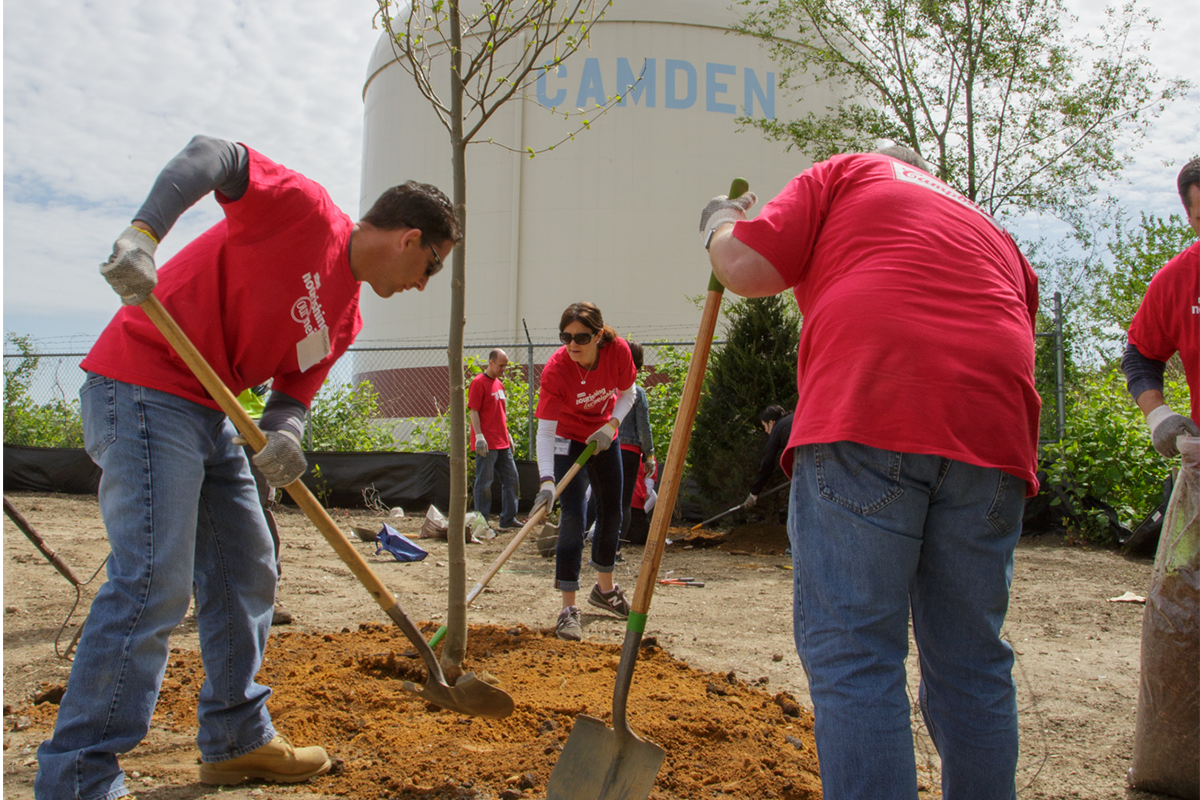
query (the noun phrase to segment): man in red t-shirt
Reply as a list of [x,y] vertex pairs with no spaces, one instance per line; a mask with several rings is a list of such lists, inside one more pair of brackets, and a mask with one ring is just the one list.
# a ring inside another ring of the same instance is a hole
[[[461,235],[452,204],[433,186],[411,182],[389,189],[357,224],[334,206],[326,191],[313,181],[240,144],[198,135],[164,168],[130,226],[121,234],[101,272],[124,303],[87,357],[81,404],[86,451],[103,470],[98,497],[112,551],[105,582],[90,607],[52,737],[39,747],[36,797],[100,800],[128,794],[117,756],[134,748],[147,732],[169,653],[168,636],[185,615],[194,586],[205,679],[198,699],[199,782],[222,785],[254,779],[295,783],[330,770],[331,762],[323,747],[295,747],[274,729],[266,704],[271,689],[256,683],[271,623],[277,578],[274,550],[240,436],[140,306],[152,295],[159,300],[234,394],[272,379],[272,391],[260,419],[268,444],[252,459],[273,488],[298,480],[307,465],[300,445],[304,414],[331,367],[362,327],[357,298],[364,281],[381,297],[426,286]],[[154,250],[184,211],[212,191],[225,217],[157,269]]]
[[468,391],[468,407],[471,427],[470,434],[476,454],[476,477],[474,487],[475,510],[486,518],[490,514],[492,506],[492,487],[496,473],[500,476],[502,504],[498,530],[505,531],[520,527],[516,518],[518,504],[519,480],[507,427],[505,390],[501,379],[510,360],[502,349],[495,349],[490,352],[487,367],[471,381]]
[[[1145,415],[1154,447],[1165,457],[1179,456],[1176,440],[1179,436],[1200,436],[1200,279],[1200,240],[1171,260],[1152,278],[1144,298],[1129,327],[1127,347],[1121,363],[1129,390],[1139,408]],[[1167,404],[1163,391],[1166,361],[1176,352],[1180,354],[1190,395],[1190,419],[1173,411]],[[1177,177],[1178,191],[1193,230],[1200,236],[1200,157],[1185,165]]]
[[1018,751],[1017,711],[1011,647],[1000,638],[1025,497],[1036,490],[1037,427],[1040,404],[1033,378],[1037,278],[1009,235],[986,213],[930,173],[922,158],[905,147],[879,153],[839,155],[800,174],[752,220],[745,219],[754,197],[712,199],[700,222],[715,275],[732,291],[752,298],[792,289],[804,318],[797,362],[798,400],[782,465],[791,478],[789,529],[794,565],[794,633],[813,699],[819,765],[825,795],[839,800],[918,797],[905,669],[910,620],[921,657],[920,705],[941,760],[945,800],[1012,800]]

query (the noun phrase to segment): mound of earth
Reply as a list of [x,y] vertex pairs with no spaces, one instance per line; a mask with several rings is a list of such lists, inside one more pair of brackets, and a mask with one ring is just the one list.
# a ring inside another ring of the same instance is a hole
[[[551,632],[518,627],[472,626],[465,668],[494,677],[514,699],[517,710],[503,721],[471,718],[431,706],[402,689],[403,681],[424,682],[425,670],[398,628],[372,623],[334,634],[279,633],[272,638],[259,680],[275,691],[268,704],[277,727],[299,745],[320,744],[336,759],[332,772],[299,788],[317,793],[362,798],[500,798],[543,797],[550,774],[579,714],[588,714],[612,725],[611,708],[620,646],[558,640]],[[650,797],[659,800],[698,800],[716,795],[804,800],[821,797],[810,713],[785,691],[772,695],[730,674],[700,672],[675,659],[649,638],[643,642],[628,701],[629,723],[638,734],[664,748],[667,754]],[[170,659],[154,722],[190,737],[195,731],[195,708],[204,673],[198,652],[179,652]],[[33,711],[39,724],[53,724],[53,706],[46,704]],[[428,623],[427,636],[437,627]]]
[[739,526],[728,532],[701,530],[689,531],[675,544],[696,547],[714,547],[732,554],[783,555],[789,546],[786,526],[778,524],[748,524]]

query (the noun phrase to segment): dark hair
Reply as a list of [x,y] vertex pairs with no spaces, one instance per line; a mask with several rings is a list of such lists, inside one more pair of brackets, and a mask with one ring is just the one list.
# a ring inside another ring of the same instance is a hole
[[403,228],[413,228],[421,231],[423,241],[433,245],[448,241],[456,244],[461,241],[462,235],[457,216],[451,203],[442,191],[430,184],[408,181],[385,191],[361,220],[381,230],[397,230]]
[[766,422],[777,421],[785,415],[785,410],[779,405],[773,404],[768,406],[759,414],[759,422]]
[[598,347],[602,348],[618,337],[615,330],[605,325],[599,308],[593,304],[588,302],[573,303],[564,311],[560,320],[559,328],[560,334],[572,321],[578,321],[587,327],[593,334],[600,333],[601,337]]
[[892,146],[881,148],[874,152],[895,158],[920,169],[933,174],[933,170],[930,164],[914,150],[908,147],[901,145],[892,145]]
[[1177,185],[1180,197],[1186,209],[1190,212],[1191,208],[1189,204],[1189,191],[1191,186],[1200,186],[1200,157],[1191,159],[1181,170],[1177,179]]
[[643,347],[639,342],[631,341],[627,341],[635,367],[638,370],[642,369],[643,365]]

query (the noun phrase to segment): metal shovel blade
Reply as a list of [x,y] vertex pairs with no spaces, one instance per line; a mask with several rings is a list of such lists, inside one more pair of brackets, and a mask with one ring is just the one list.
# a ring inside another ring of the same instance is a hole
[[610,729],[601,720],[585,715],[579,715],[552,773],[547,790],[547,800],[646,800],[652,788],[665,755],[663,748],[639,737],[627,726],[618,725],[616,729]]
[[462,675],[453,686],[448,685],[436,656],[420,631],[397,602],[386,612],[410,641],[425,664],[428,673],[426,682],[423,686],[405,680],[404,688],[425,700],[445,709],[472,716],[499,719],[511,715],[514,709],[514,701],[507,693],[480,679],[472,672]]

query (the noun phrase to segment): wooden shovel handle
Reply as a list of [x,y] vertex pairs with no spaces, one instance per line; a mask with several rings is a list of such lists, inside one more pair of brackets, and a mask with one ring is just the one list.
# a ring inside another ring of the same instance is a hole
[[[174,349],[190,368],[207,391],[233,423],[238,431],[257,453],[266,445],[266,437],[157,298],[152,296],[140,305]],[[385,612],[397,605],[396,598],[383,584],[308,488],[298,478],[284,488],[319,530],[334,550],[375,599]]]
[[[636,589],[631,606],[630,629],[637,625],[644,625],[645,615],[649,608],[662,558],[667,532],[673,514],[715,330],[724,289],[717,277],[712,273],[710,280],[698,334],[686,377],[669,447],[668,456],[646,543]],[[747,182],[739,178],[732,181],[729,197],[737,197],[749,189]]]

